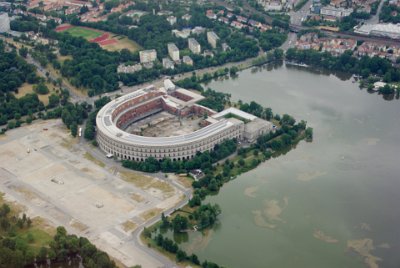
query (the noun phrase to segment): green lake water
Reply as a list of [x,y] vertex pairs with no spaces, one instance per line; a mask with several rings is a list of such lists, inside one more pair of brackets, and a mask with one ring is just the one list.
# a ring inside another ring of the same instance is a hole
[[400,100],[387,101],[377,94],[371,94],[358,88],[358,84],[348,80],[343,81],[334,75],[318,74],[309,70],[283,66],[270,70],[247,70],[239,73],[239,78],[212,82],[208,86],[218,91],[230,93],[233,99],[248,102],[254,100],[280,114],[287,113],[299,120],[305,120],[315,130],[313,143],[302,142],[287,154],[263,163],[256,169],[240,176],[223,186],[218,195],[207,198],[207,202],[218,203],[221,207],[220,223],[207,236],[192,232],[181,246],[187,251],[196,253],[201,260],[209,260],[228,267],[272,267],[285,268],[302,267],[306,268],[343,267],[400,267],[400,193],[400,144]]

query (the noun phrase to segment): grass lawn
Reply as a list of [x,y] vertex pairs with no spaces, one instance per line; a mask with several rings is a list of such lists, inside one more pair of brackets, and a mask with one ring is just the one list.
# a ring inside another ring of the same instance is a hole
[[[24,83],[18,90],[18,94],[14,94],[16,98],[19,98],[24,96],[29,93],[34,93],[32,84]],[[50,83],[46,83],[46,85],[49,89],[49,93],[44,95],[37,94],[40,101],[44,103],[44,105],[47,105],[49,103],[49,99],[47,98],[52,94],[50,93],[55,92],[56,88],[55,86]]]
[[73,27],[68,29],[64,32],[67,32],[76,37],[82,37],[88,40],[89,40],[93,39],[102,35],[102,32],[86,28],[78,27]]
[[117,43],[113,44],[106,45],[102,46],[103,48],[108,50],[111,51],[119,51],[123,49],[127,49],[132,52],[139,51],[141,48],[142,47],[135,42],[131,40],[126,37],[122,37],[120,36],[118,37],[114,37],[112,38],[117,40]]
[[[44,231],[34,226],[28,229],[26,228],[17,232],[17,237],[22,239],[22,240],[27,242],[27,243],[33,250],[35,254],[38,254],[41,247],[48,247],[49,243],[53,240],[51,235]],[[30,241],[28,235],[29,235],[34,239]]]

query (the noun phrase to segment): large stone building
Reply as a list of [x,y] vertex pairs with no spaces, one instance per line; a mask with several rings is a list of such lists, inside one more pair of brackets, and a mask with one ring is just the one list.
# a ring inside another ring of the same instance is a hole
[[167,44],[168,52],[168,53],[170,57],[173,61],[179,61],[180,59],[180,53],[178,47],[173,43],[169,43]]
[[140,62],[143,63],[147,63],[155,61],[157,58],[157,53],[155,49],[150,49],[152,50],[147,50],[141,51],[139,52]]
[[188,41],[188,45],[189,49],[193,52],[192,53],[196,54],[200,54],[201,52],[201,47],[199,43],[198,43],[196,39],[192,38],[189,38]]
[[211,31],[207,32],[207,40],[210,45],[215,49],[217,46],[217,45],[219,38],[215,32]]
[[0,11],[0,33],[2,33],[10,31],[10,19],[7,13],[1,13]]
[[[218,113],[206,107],[196,104],[203,96],[181,88],[177,88],[168,80],[165,80],[165,88],[156,89],[153,85],[115,99],[104,106],[99,112],[96,119],[97,131],[97,139],[99,146],[103,151],[120,159],[143,161],[150,156],[160,160],[167,157],[173,160],[183,160],[193,158],[197,152],[201,152],[213,150],[214,146],[228,139],[234,139],[251,142],[255,141],[258,136],[273,130],[273,125],[269,122],[234,108]],[[202,127],[192,132],[182,135],[163,137],[144,136],[132,134],[125,131],[127,127],[161,111],[165,111],[180,118],[192,115],[202,116],[208,114],[207,118],[203,120]]]

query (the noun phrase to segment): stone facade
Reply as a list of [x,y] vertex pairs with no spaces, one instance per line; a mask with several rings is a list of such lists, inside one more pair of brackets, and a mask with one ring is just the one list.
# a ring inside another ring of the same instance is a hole
[[[169,158],[173,160],[184,160],[193,158],[197,152],[212,151],[215,145],[229,139],[248,140],[245,136],[249,135],[249,130],[244,121],[236,118],[227,118],[222,115],[217,118],[211,118],[217,113],[206,107],[193,103],[193,100],[199,99],[203,96],[196,97],[197,93],[189,92],[185,94],[185,90],[172,92],[168,92],[163,88],[157,89],[151,86],[118,98],[105,105],[99,112],[96,119],[97,131],[97,141],[101,149],[108,154],[112,154],[119,159],[142,161],[149,157],[153,157],[159,160],[165,158]],[[177,116],[186,116],[193,114],[200,116],[207,114],[212,121],[211,121],[203,127],[193,132],[179,136],[161,137],[153,137],[141,136],[125,132],[124,129],[131,124],[160,111],[166,111]],[[252,139],[256,139],[259,135],[264,133],[269,130],[264,123],[257,127],[258,123],[255,120],[251,129],[255,130],[251,135]],[[241,112],[242,117],[257,118],[246,113]],[[266,121],[259,119],[264,122],[271,123]]]

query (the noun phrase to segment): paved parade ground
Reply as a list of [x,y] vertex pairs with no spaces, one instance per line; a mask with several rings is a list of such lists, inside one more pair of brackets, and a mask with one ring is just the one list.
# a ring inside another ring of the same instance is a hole
[[162,264],[156,259],[143,253],[132,240],[132,232],[143,225],[148,220],[164,211],[177,205],[184,197],[184,192],[166,179],[159,179],[123,169],[120,164],[111,159],[101,159],[101,155],[97,149],[77,138],[73,138],[60,120],[39,121],[33,124],[9,131],[4,136],[0,136],[0,192],[6,193],[5,197],[12,201],[16,201],[26,207],[28,215],[41,217],[48,220],[50,224],[55,226],[62,225],[66,227],[69,232],[88,237],[97,246],[125,265],[130,266],[137,264],[147,267],[158,267]]

